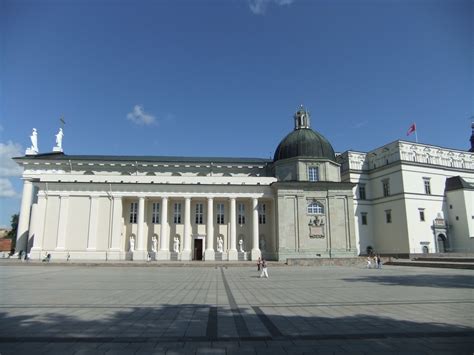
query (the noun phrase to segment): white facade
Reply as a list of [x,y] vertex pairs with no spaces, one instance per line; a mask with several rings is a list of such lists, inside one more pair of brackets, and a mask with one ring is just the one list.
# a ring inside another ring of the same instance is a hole
[[49,253],[54,259],[113,260],[255,260],[262,256],[276,261],[291,258],[348,257],[366,253],[370,249],[382,254],[399,254],[474,251],[474,153],[403,141],[396,141],[367,153],[348,151],[336,156],[331,145],[323,136],[309,128],[309,113],[302,108],[295,115],[295,129],[282,140],[275,153],[275,159],[124,156],[96,156],[66,155],[61,151],[45,154],[31,153],[14,159],[23,169],[24,184],[17,238],[17,251],[27,251],[33,259],[40,259]]
[[[467,152],[410,142],[396,141],[367,153],[348,151],[338,156],[342,171],[342,180],[354,182],[355,220],[360,252],[364,254],[369,246],[380,253],[401,254],[450,251],[461,252],[474,252],[474,240],[472,230],[474,211],[472,190],[446,192],[446,182],[448,178],[460,177],[469,185],[474,185],[474,154]],[[439,224],[434,228],[435,220],[439,215],[444,222],[443,227]],[[446,237],[445,246],[439,244],[438,237]],[[365,213],[366,224],[361,223]],[[455,205],[459,212],[452,211]],[[457,201],[449,204],[449,199]]]

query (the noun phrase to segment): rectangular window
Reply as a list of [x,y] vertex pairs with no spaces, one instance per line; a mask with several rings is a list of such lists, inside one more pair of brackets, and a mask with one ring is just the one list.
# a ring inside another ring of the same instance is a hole
[[203,204],[201,203],[197,203],[196,206],[195,223],[198,224],[203,224]]
[[361,223],[362,225],[366,225],[368,224],[367,221],[367,214],[366,212],[362,212],[361,215]]
[[138,204],[137,202],[133,202],[131,203],[130,212],[130,223],[135,224],[137,223],[137,218]]
[[359,187],[359,199],[362,200],[366,200],[366,185],[364,184],[360,184]]
[[223,203],[219,203],[216,205],[217,209],[217,224],[224,224],[224,205]]
[[159,224],[160,222],[159,217],[160,219],[159,213],[160,215],[160,204],[158,203],[153,203],[152,206],[152,223],[155,224]]
[[181,203],[175,203],[174,206],[174,223],[177,224],[181,224]]
[[390,187],[389,180],[387,179],[382,181],[383,187],[383,196],[386,197],[390,196]]
[[423,178],[424,184],[425,194],[430,195],[431,195],[431,189],[430,182],[430,178]]
[[238,224],[243,225],[241,224],[245,224],[245,205],[243,203],[239,203],[238,206]]
[[386,223],[392,223],[392,221],[391,210],[385,210],[386,219]]
[[421,222],[424,222],[425,220],[425,214],[424,209],[420,208],[419,211],[419,217]]
[[315,182],[319,180],[319,174],[318,167],[308,167],[308,180],[311,182]]
[[258,205],[258,214],[259,224],[266,224],[266,205],[263,203],[262,203]]

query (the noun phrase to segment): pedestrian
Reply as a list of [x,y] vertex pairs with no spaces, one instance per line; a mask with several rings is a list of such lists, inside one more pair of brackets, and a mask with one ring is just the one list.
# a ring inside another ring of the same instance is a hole
[[371,259],[369,255],[367,258],[367,266],[365,266],[369,269],[371,269]]
[[377,257],[374,253],[373,260],[374,268],[377,269],[378,267],[377,261]]
[[260,275],[260,277],[261,279],[264,275],[267,279],[269,277],[268,275],[267,264],[265,259],[262,259],[261,268],[262,266],[262,271]]
[[377,255],[377,263],[378,269],[382,269],[380,268],[382,267],[380,255]]
[[261,258],[259,256],[257,263],[257,271],[260,271],[261,270],[261,266],[262,262]]

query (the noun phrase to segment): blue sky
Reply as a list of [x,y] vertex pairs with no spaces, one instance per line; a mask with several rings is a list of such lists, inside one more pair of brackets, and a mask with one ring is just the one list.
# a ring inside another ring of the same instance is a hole
[[19,210],[21,191],[20,170],[11,163],[10,156],[24,154],[33,127],[37,128],[40,152],[51,152],[61,116],[65,117],[63,146],[66,154],[213,156],[270,158],[281,139],[293,129],[292,114],[301,103],[311,111],[313,128],[328,138],[336,151],[354,150],[367,151],[397,139],[407,139],[406,130],[416,120],[419,142],[465,150],[469,147],[470,119],[473,115],[474,1],[464,0],[180,0],[175,1],[81,0],[0,0],[0,225],[9,225],[10,216]]

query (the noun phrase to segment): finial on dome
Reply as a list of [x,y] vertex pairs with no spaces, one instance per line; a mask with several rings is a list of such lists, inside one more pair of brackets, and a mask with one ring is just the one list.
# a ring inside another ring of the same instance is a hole
[[303,105],[300,105],[300,107],[294,116],[295,122],[295,130],[302,129],[304,128],[309,129],[310,127],[310,115],[309,111],[306,110]]

